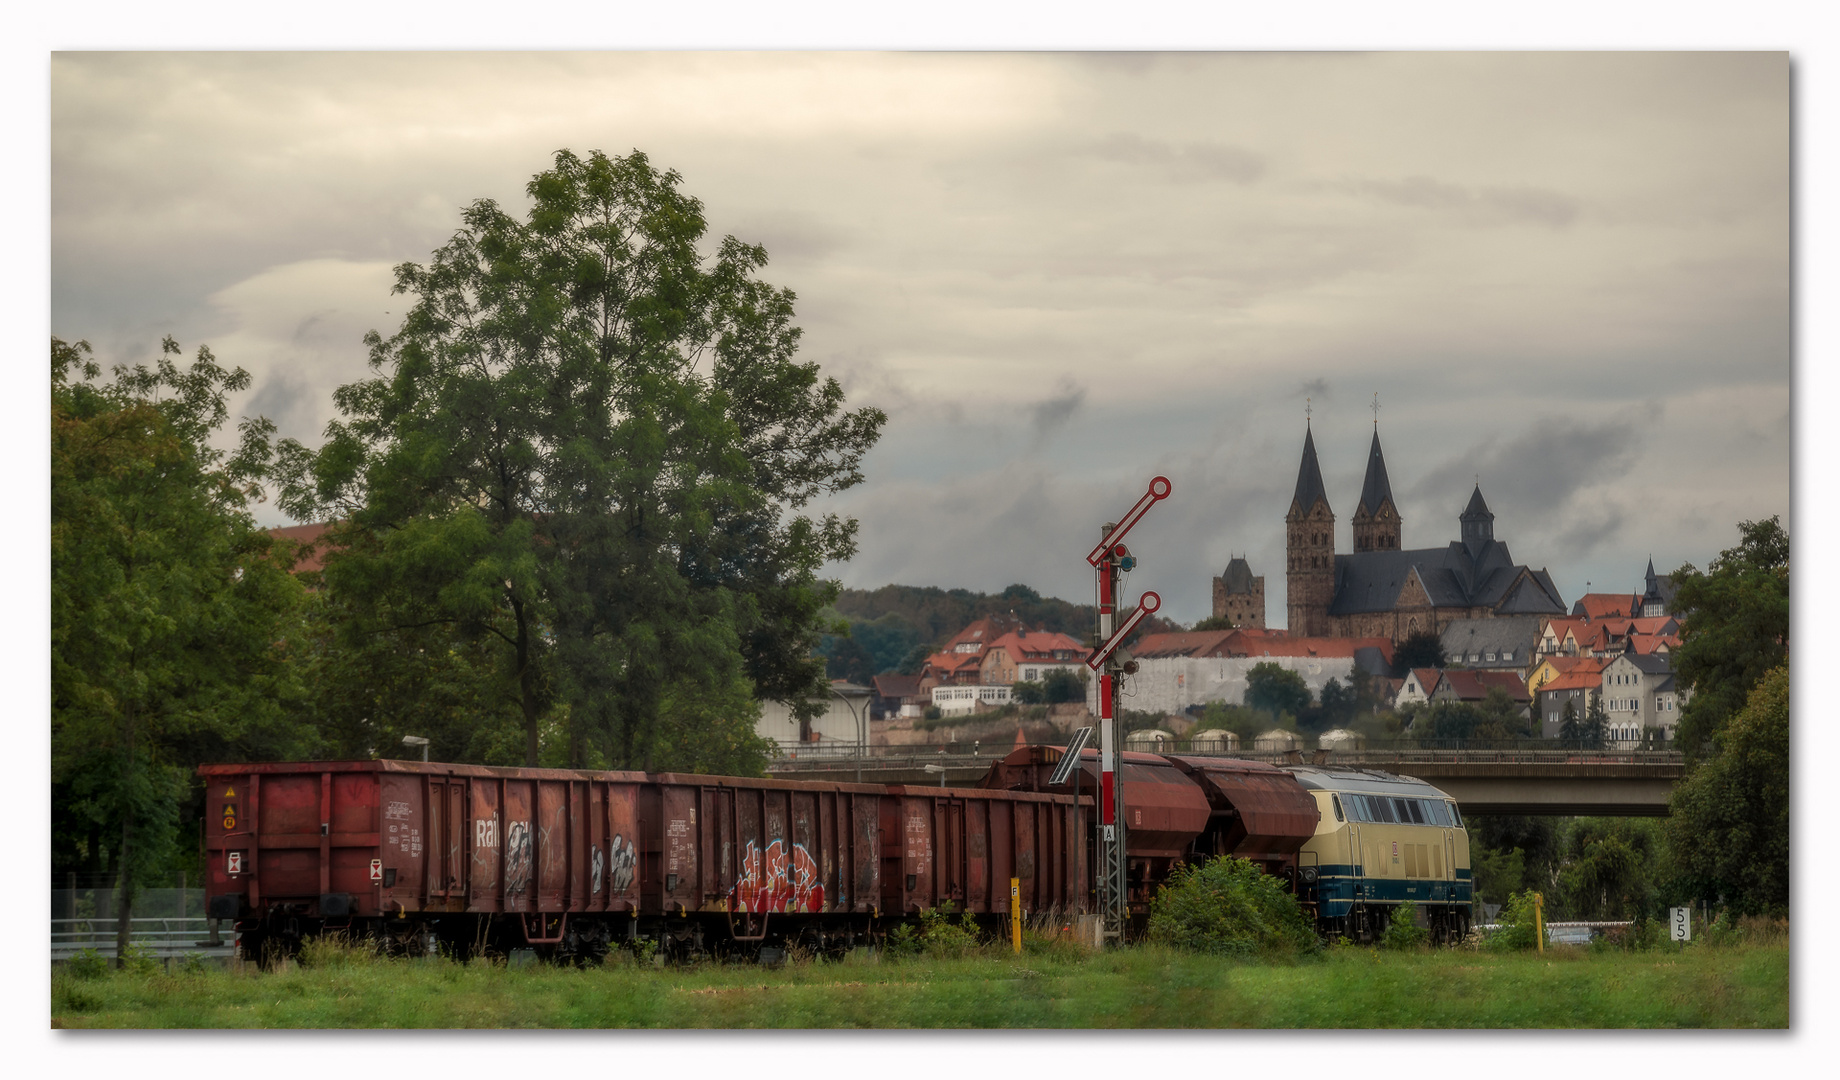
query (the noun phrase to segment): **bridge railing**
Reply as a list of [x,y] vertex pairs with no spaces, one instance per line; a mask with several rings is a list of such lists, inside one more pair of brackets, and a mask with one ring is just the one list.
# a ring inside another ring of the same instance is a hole
[[[1544,740],[1442,740],[1406,742],[1371,742],[1361,749],[1331,749],[1322,760],[1329,764],[1360,765],[1458,763],[1579,764],[1681,766],[1685,756],[1678,750],[1598,749],[1587,744]],[[768,771],[828,771],[854,768],[857,764],[878,769],[919,768],[927,764],[941,764],[956,769],[1002,759],[1012,749],[1008,744],[985,747],[975,741],[944,744],[864,747],[808,744],[770,760]],[[1164,752],[1194,756],[1263,761],[1275,764],[1312,763],[1319,751],[1240,750],[1232,751],[1193,750],[1176,746]]]

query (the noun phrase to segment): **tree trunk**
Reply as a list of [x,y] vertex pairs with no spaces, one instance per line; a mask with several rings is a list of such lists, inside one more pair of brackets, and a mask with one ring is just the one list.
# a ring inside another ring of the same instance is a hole
[[523,605],[513,597],[512,604],[517,625],[516,654],[520,692],[520,702],[526,729],[526,766],[534,768],[539,766],[539,729],[540,711],[535,684],[535,675],[530,660],[531,644],[529,631]]
[[[119,856],[117,860],[118,877],[117,950],[116,964],[118,968],[124,967],[130,942],[132,897],[134,884],[130,867],[130,849],[133,813],[129,798],[122,798],[120,808],[122,817]],[[126,728],[125,732],[122,782],[128,783],[128,774],[134,767],[134,751],[136,732],[136,717],[133,705],[131,701],[125,709]]]
[[134,885],[130,870],[129,853],[131,822],[130,817],[124,808],[122,826],[122,833],[118,863],[118,906],[117,917],[116,964],[118,968],[124,967],[130,943],[132,898]]

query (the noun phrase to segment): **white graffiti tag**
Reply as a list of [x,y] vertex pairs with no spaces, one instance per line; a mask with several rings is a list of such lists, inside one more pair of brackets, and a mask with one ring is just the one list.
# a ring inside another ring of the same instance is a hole
[[616,893],[622,893],[630,886],[633,880],[636,857],[636,846],[625,841],[622,836],[616,835],[613,840],[609,856],[611,890]]
[[505,867],[505,888],[508,893],[522,892],[529,883],[532,867],[532,850],[530,830],[527,822],[510,822],[506,830]]
[[604,864],[604,855],[602,849],[595,846],[591,851],[591,893],[597,895],[602,891]]

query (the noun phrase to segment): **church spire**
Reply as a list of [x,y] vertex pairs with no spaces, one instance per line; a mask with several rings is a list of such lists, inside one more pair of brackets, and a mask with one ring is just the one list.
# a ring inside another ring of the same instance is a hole
[[1372,439],[1364,484],[1357,510],[1371,515],[1379,513],[1382,503],[1392,499],[1390,483],[1376,429]]
[[1306,422],[1306,438],[1291,510],[1293,514],[1306,515],[1318,501],[1328,504],[1312,436]]
[[1493,541],[1492,529],[1494,517],[1481,493],[1478,481],[1467,507],[1460,519],[1463,542],[1472,559],[1479,558],[1484,548]]
[[1364,484],[1359,503],[1351,519],[1356,552],[1400,550],[1400,518],[1390,490],[1390,484],[1376,428],[1372,441]]

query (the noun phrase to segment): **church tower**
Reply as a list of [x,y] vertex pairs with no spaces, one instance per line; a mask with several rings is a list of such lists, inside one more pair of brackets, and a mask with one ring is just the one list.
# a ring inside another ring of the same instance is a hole
[[1360,501],[1351,519],[1355,552],[1401,550],[1401,519],[1392,497],[1389,480],[1378,436],[1376,424]]
[[1328,610],[1334,592],[1334,516],[1326,497],[1312,435],[1306,423],[1306,440],[1293,500],[1287,516],[1287,610],[1288,632],[1294,636],[1326,636],[1328,632]]
[[1487,546],[1493,542],[1493,515],[1483,498],[1478,484],[1466,509],[1460,517],[1462,542],[1472,560],[1479,559]]

